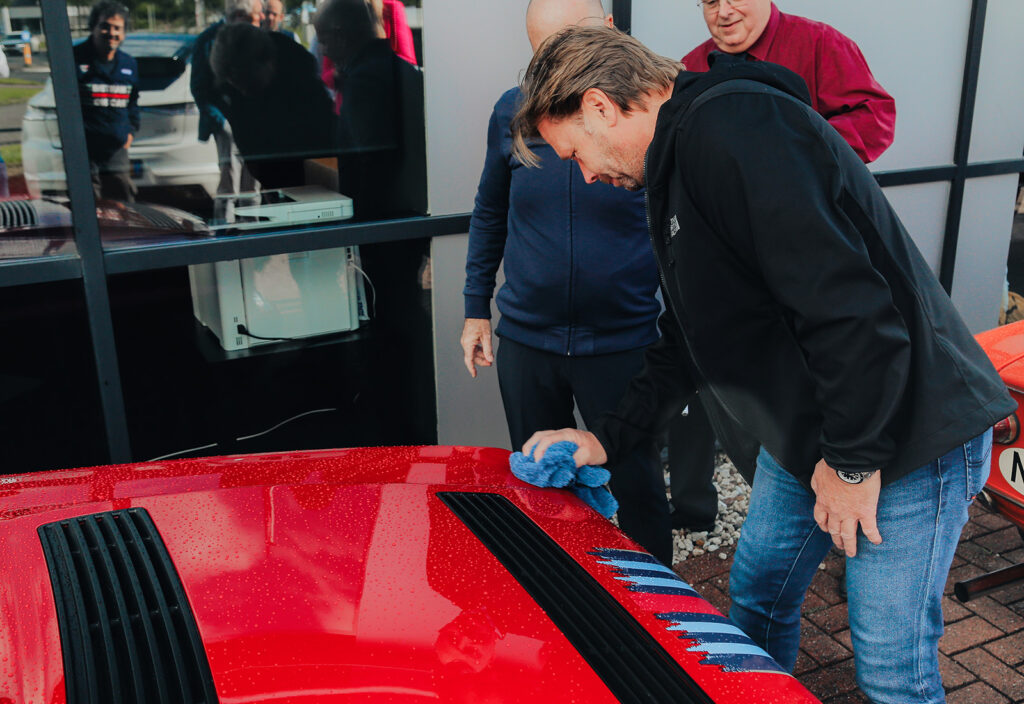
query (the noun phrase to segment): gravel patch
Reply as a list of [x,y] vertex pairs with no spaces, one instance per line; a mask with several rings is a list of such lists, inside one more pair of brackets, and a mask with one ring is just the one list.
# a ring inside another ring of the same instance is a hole
[[[700,532],[673,531],[673,563],[684,561],[691,556],[696,557],[709,553],[716,554],[721,559],[726,559],[729,554],[722,549],[734,546],[739,538],[741,526],[747,514],[749,503],[750,487],[724,454],[718,453],[714,479],[718,492],[718,513],[713,530]],[[668,476],[667,470],[665,474],[667,484]]]

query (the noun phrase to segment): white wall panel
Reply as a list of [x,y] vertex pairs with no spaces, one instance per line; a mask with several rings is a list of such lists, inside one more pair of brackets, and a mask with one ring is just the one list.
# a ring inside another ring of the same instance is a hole
[[976,333],[993,327],[997,324],[1017,191],[1018,175],[1008,175],[968,180],[965,190],[952,293],[952,298],[972,331]]
[[1024,44],[1019,36],[1024,25],[1024,3],[1019,0],[988,0],[987,11],[970,152],[970,161],[983,161],[1020,158],[1024,147],[1024,83],[1021,76],[1021,68],[1024,64]]
[[[475,379],[470,376],[464,365],[460,338],[464,322],[463,296],[464,270],[468,235],[436,237],[432,242],[433,288],[436,393],[438,413],[438,443],[446,444],[503,447],[508,448],[510,443],[498,386],[496,368],[479,368]],[[492,302],[493,324],[497,324],[496,312]],[[498,286],[504,283],[499,271]]]
[[[503,92],[516,85],[532,54],[525,30],[525,14],[528,0],[430,0],[424,3],[424,49],[429,191],[432,214],[471,212],[486,149],[486,131],[493,105]],[[463,287],[468,235],[435,238],[432,243],[432,256],[435,374],[439,443],[508,447],[509,441],[494,368],[482,370],[474,380],[465,369],[459,340],[464,320]]]
[[910,235],[933,271],[938,276],[940,264],[950,186],[948,182],[933,183],[891,187],[884,189],[885,195],[893,206]]
[[428,0],[423,7],[423,39],[428,161],[428,181],[431,213],[439,215],[470,211],[484,159],[488,119],[494,104],[504,91],[516,85],[531,56],[531,51],[525,30],[525,12],[529,0]]

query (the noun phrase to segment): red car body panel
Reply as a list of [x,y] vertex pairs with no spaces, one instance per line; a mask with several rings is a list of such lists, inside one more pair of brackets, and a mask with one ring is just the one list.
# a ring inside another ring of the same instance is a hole
[[[994,444],[990,475],[986,485],[986,490],[995,508],[1024,530],[1024,437],[1020,433],[1011,445]],[[976,338],[993,363],[1018,406],[1016,413],[1019,419],[1024,403],[1024,321],[1008,324],[980,334]]]
[[61,646],[50,576],[37,531],[40,525],[80,515],[136,507],[148,510],[172,558],[193,610],[220,702],[460,701],[475,702],[617,701],[605,684],[528,592],[436,494],[440,491],[487,492],[504,495],[571,556],[638,621],[715,701],[740,704],[818,701],[790,675],[775,671],[735,671],[703,661],[709,651],[664,614],[718,614],[701,597],[632,589],[612,556],[647,554],[568,491],[532,488],[511,476],[505,450],[452,447],[355,449],[171,461],[0,477],[0,552],[4,564],[0,592],[0,702],[65,702]]

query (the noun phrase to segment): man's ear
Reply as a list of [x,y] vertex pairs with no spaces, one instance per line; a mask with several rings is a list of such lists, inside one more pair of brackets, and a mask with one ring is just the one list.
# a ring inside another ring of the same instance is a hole
[[585,117],[598,120],[604,123],[606,127],[613,127],[619,119],[619,108],[602,89],[596,88],[589,88],[583,93],[581,107]]

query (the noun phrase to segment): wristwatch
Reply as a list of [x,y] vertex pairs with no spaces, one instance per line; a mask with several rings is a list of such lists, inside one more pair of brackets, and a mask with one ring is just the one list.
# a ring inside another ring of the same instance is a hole
[[835,470],[838,476],[843,482],[850,484],[859,484],[870,478],[877,470],[864,471],[858,472],[849,472],[838,469]]

